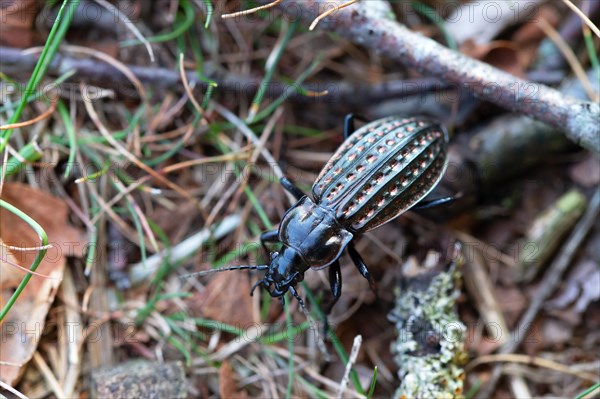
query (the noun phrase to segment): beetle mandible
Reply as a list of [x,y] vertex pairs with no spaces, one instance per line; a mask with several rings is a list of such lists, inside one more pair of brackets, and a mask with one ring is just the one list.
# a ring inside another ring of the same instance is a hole
[[371,288],[375,290],[375,283],[365,263],[355,248],[352,241],[357,235],[371,230],[388,222],[410,209],[424,209],[452,202],[454,197],[445,197],[428,201],[421,201],[439,182],[447,166],[448,134],[442,126],[425,117],[404,117],[392,116],[373,121],[355,131],[353,115],[349,114],[345,119],[344,128],[345,140],[320,173],[312,187],[312,200],[286,178],[281,179],[281,185],[296,198],[297,202],[284,215],[278,229],[261,234],[261,243],[268,253],[265,243],[282,243],[282,249],[278,252],[271,252],[270,264],[257,266],[233,266],[207,272],[248,269],[266,270],[265,276],[252,287],[251,295],[257,286],[264,286],[272,297],[282,297],[288,290],[304,306],[294,286],[304,279],[305,272],[309,269],[320,269],[329,267],[329,278],[333,299],[325,310],[325,314],[329,313],[341,295],[342,282],[339,259],[345,248],[362,276],[367,279]]

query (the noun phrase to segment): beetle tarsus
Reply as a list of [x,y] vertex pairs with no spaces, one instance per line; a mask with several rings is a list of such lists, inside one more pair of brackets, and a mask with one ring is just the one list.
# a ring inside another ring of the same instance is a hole
[[423,210],[435,208],[442,206],[449,206],[455,201],[455,197],[451,196],[446,196],[448,197],[443,197],[435,199],[420,202],[414,205],[411,209],[414,210]]

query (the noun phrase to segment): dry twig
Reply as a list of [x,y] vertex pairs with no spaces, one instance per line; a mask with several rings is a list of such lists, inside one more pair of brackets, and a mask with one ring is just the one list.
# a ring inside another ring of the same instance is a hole
[[[475,96],[508,109],[519,112],[551,125],[561,128],[571,140],[588,149],[600,154],[600,105],[589,101],[582,101],[563,95],[554,89],[519,78],[486,64],[449,49],[432,40],[412,31],[395,21],[371,16],[368,12],[368,5],[360,6],[341,10],[320,25],[323,29],[335,32],[353,42],[377,51],[393,60],[415,69],[425,75],[434,76],[466,88]],[[299,14],[307,21],[313,21],[316,10],[331,6],[330,0],[287,0],[277,5],[285,12]]]
[[[308,82],[301,86],[305,91],[304,95],[297,92],[297,87],[283,82],[276,82],[270,85],[265,94],[268,98],[276,98],[285,93],[290,93],[288,101],[305,103],[318,101],[333,104],[344,102],[344,104],[364,105],[387,99],[412,96],[455,89],[457,85],[431,77],[422,77],[402,80],[388,80],[378,83],[357,84],[342,80],[313,83]],[[57,76],[67,70],[76,70],[76,78],[83,78],[102,87],[112,87],[118,96],[135,97],[136,92],[123,85],[130,83],[129,79],[110,64],[89,59],[74,58],[67,55],[57,54],[49,68],[48,74]],[[216,68],[211,62],[206,62],[204,76],[217,82],[220,92],[253,96],[261,83],[261,77],[224,73]],[[156,67],[144,67],[126,64],[126,68],[134,74],[140,81],[161,89],[178,90],[181,86],[181,74],[171,69]],[[38,56],[25,51],[0,46],[0,68],[7,70],[16,70],[25,72],[32,71]],[[543,73],[532,71],[529,80],[550,84],[557,84],[562,77],[562,73]],[[185,71],[186,76],[189,82],[203,89],[208,87],[209,83],[199,80],[196,71]],[[147,142],[154,135],[139,139]]]

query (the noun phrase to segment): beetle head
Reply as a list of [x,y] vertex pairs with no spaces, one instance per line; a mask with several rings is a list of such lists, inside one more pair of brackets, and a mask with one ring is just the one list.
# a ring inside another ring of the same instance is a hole
[[304,273],[308,267],[305,263],[300,255],[293,249],[285,246],[281,253],[277,252],[271,253],[271,261],[264,278],[256,283],[252,289],[251,294],[257,286],[261,285],[267,289],[272,297],[281,297],[289,290],[304,279]]

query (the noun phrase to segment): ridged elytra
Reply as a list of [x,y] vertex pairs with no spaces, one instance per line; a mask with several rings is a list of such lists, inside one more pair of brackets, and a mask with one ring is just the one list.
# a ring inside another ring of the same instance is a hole
[[280,183],[299,201],[284,214],[279,229],[266,232],[261,235],[261,242],[266,251],[265,242],[282,243],[280,252],[271,252],[269,265],[229,267],[206,272],[247,269],[266,270],[264,278],[257,282],[252,289],[251,294],[257,286],[264,286],[272,297],[281,297],[289,290],[304,307],[304,303],[294,287],[302,281],[307,270],[329,267],[329,277],[333,300],[324,311],[327,315],[340,296],[342,283],[339,259],[345,248],[362,276],[367,279],[373,290],[375,283],[366,265],[354,247],[352,240],[359,234],[373,229],[390,221],[410,209],[423,209],[453,202],[452,196],[428,201],[421,201],[440,182],[447,165],[448,134],[442,126],[427,118],[391,116],[373,121],[355,131],[352,115],[347,115],[344,126],[345,140],[322,170],[313,185],[311,199],[284,177]]

